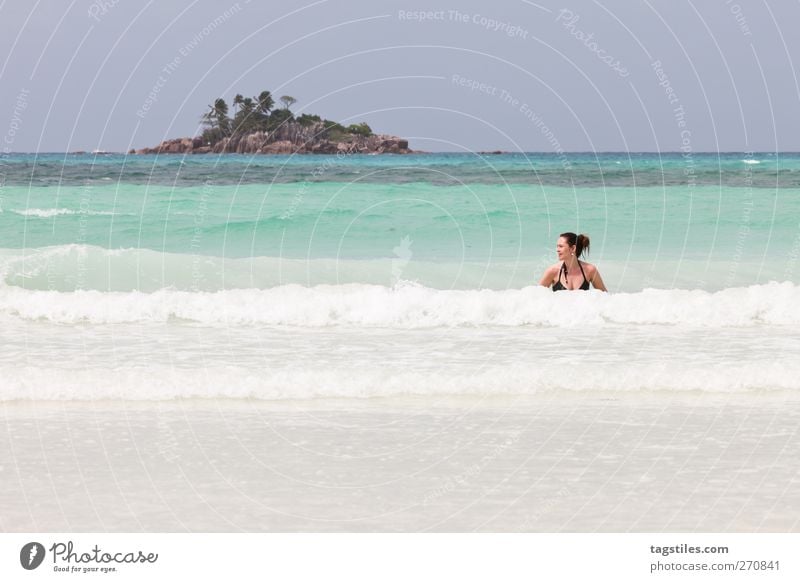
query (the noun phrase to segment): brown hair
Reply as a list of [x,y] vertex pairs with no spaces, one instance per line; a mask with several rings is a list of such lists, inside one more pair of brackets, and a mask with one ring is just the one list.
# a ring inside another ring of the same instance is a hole
[[579,258],[583,253],[588,254],[590,246],[590,240],[588,236],[584,234],[577,235],[571,232],[561,233],[559,236],[565,238],[569,246],[576,246],[575,256]]

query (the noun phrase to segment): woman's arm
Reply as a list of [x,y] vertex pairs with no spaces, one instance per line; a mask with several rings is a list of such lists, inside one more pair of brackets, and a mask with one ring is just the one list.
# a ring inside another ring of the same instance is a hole
[[551,287],[554,282],[555,274],[558,266],[552,266],[547,269],[541,279],[539,285],[546,287]]
[[594,268],[594,274],[590,281],[595,288],[604,292],[608,292],[608,291],[597,268]]

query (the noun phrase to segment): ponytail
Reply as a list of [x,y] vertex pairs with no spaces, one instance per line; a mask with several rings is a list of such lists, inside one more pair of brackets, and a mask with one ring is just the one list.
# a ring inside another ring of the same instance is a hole
[[576,246],[575,256],[579,258],[583,254],[589,254],[590,240],[588,236],[584,234],[577,235],[571,232],[567,232],[560,235],[566,239],[569,246]]
[[583,254],[588,255],[590,247],[590,240],[588,236],[584,234],[577,235],[576,252],[576,257],[579,257]]

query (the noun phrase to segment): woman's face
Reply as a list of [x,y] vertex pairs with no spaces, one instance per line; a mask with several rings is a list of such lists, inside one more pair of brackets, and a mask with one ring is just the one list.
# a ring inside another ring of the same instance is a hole
[[574,250],[574,246],[570,247],[565,237],[559,237],[557,243],[557,255],[559,260],[566,260]]

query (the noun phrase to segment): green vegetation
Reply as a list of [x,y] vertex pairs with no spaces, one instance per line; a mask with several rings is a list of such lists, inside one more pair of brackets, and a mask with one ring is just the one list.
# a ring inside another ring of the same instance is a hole
[[327,137],[333,141],[340,141],[347,136],[347,130],[337,122],[325,119],[327,120],[323,120],[324,131]]
[[363,122],[359,124],[352,124],[347,127],[347,132],[356,135],[360,135],[366,137],[372,135],[371,129],[367,124]]
[[207,128],[202,135],[205,142],[215,143],[231,133],[231,120],[228,116],[228,106],[224,100],[218,97],[215,101],[213,106],[209,106],[210,110],[203,116],[203,123]]
[[285,109],[287,109],[288,110],[290,106],[297,102],[295,98],[291,96],[285,95],[280,98],[281,102],[284,103]]
[[301,126],[306,127],[310,126],[314,123],[321,121],[321,118],[317,115],[303,114],[296,118],[296,119]]
[[324,128],[319,137],[338,142],[354,135],[368,137],[372,135],[372,130],[366,123],[352,124],[346,127],[334,121],[324,120],[318,115],[304,113],[296,118],[289,108],[298,101],[294,97],[287,95],[279,97],[284,108],[276,109],[274,99],[269,91],[262,91],[259,95],[251,98],[237,94],[233,100],[233,118],[229,117],[229,107],[223,98],[217,98],[202,117],[204,128],[202,135],[203,142],[211,146],[227,137],[239,136],[258,131],[270,133],[285,123],[296,122],[303,127],[308,127],[316,123],[322,122]]

